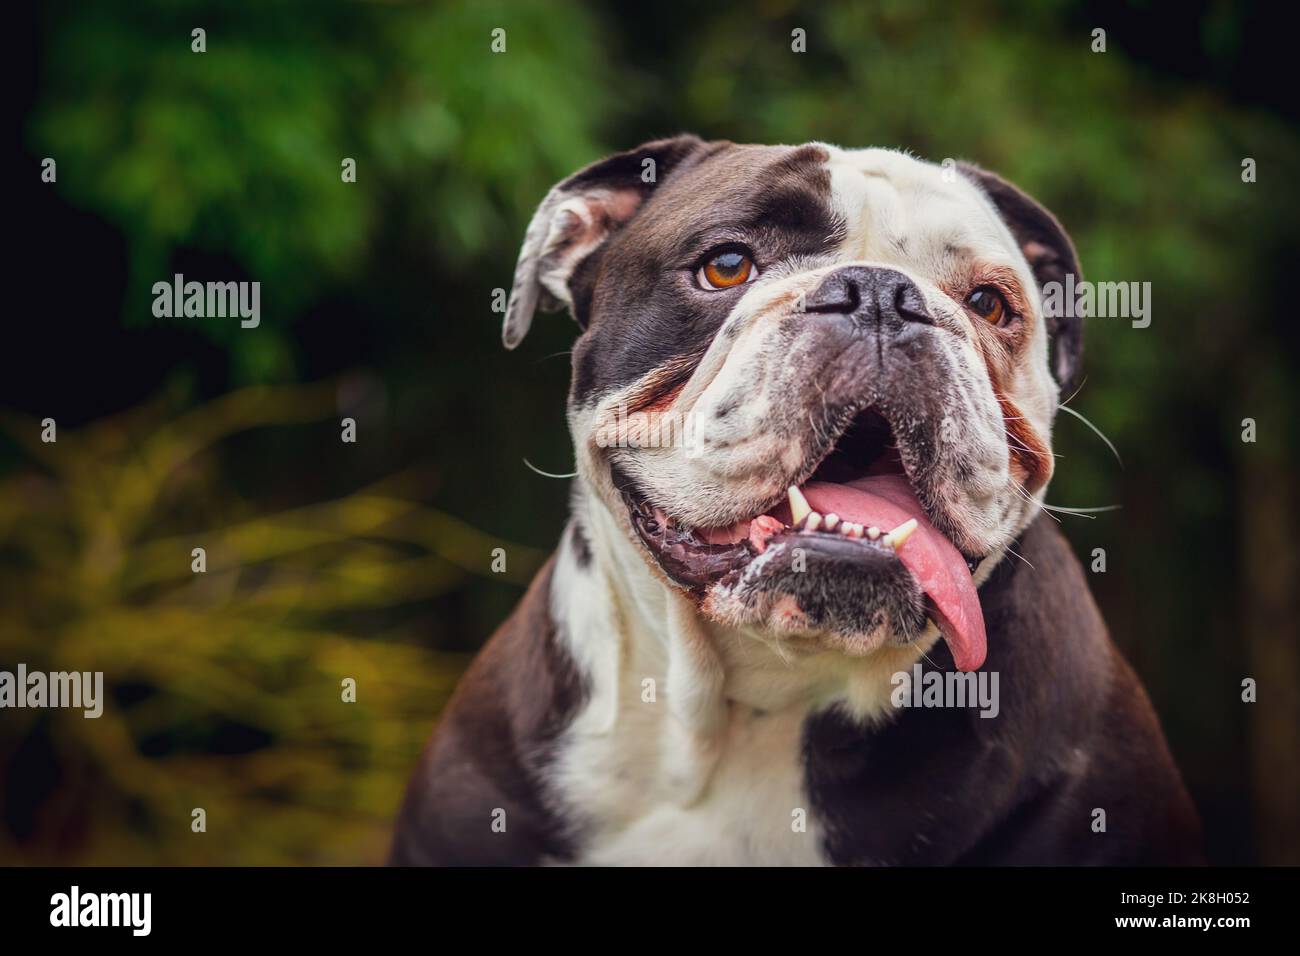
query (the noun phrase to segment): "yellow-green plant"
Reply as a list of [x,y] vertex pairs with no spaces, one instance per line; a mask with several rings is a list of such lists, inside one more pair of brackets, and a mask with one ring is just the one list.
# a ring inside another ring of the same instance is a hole
[[[221,440],[246,429],[321,423],[334,411],[334,388],[324,385],[242,390],[178,415],[167,397],[43,441],[40,422],[0,412],[0,424],[31,460],[0,481],[0,667],[48,671],[103,671],[105,707],[97,720],[75,709],[7,710],[0,726],[0,778],[4,783],[0,854],[6,862],[266,864],[376,862],[383,858],[391,822],[418,751],[466,661],[463,655],[432,652],[401,622],[362,634],[348,616],[385,619],[384,609],[434,598],[489,570],[494,547],[509,548],[509,578],[522,584],[541,561],[538,552],[497,540],[417,501],[414,476],[399,475],[344,497],[266,515],[228,489],[214,451]],[[206,571],[193,571],[195,547],[205,548]],[[193,831],[195,809],[205,810],[206,832]],[[348,677],[356,682],[355,703],[343,700]]]

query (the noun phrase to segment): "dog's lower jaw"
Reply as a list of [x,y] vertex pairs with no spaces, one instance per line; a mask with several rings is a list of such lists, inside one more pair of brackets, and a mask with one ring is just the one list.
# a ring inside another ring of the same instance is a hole
[[[562,606],[554,606],[562,631],[574,645],[575,660],[602,660],[604,680],[623,672],[624,662],[637,643],[660,649],[660,673],[636,675],[635,690],[648,678],[664,693],[667,714],[695,739],[704,740],[725,732],[725,708],[735,705],[769,714],[792,706],[819,709],[838,705],[863,722],[888,719],[892,675],[909,669],[940,640],[938,629],[929,622],[922,633],[907,641],[885,639],[880,647],[861,655],[847,655],[836,640],[809,635],[793,636],[750,625],[730,626],[706,615],[699,595],[671,583],[633,539],[621,515],[613,512],[579,480],[574,496],[574,521],[587,532],[591,560],[585,569],[563,553],[571,548],[572,535],[566,535],[555,585],[557,604],[571,604],[575,587],[593,602],[606,601],[612,606],[609,614],[581,613],[582,620],[569,622]],[[590,634],[583,623],[593,618],[613,622],[615,630]],[[986,578],[992,559],[980,568],[979,580]]]

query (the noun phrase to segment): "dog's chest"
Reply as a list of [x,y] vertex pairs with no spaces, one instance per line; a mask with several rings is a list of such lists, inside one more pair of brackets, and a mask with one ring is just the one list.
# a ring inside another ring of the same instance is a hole
[[603,865],[824,865],[822,833],[811,807],[804,777],[804,725],[812,707],[805,698],[762,710],[731,699],[716,733],[701,735],[688,730],[666,698],[664,677],[655,660],[624,661],[616,703],[603,689],[598,690],[561,740],[551,784],[577,826],[576,863]]

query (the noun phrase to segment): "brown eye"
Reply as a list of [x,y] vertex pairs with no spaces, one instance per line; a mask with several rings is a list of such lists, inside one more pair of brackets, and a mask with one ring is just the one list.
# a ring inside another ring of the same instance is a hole
[[697,280],[702,288],[712,290],[734,287],[750,281],[757,277],[757,271],[751,258],[746,252],[734,249],[719,253],[708,260],[697,272]]
[[1010,310],[1002,294],[991,286],[982,286],[972,291],[967,297],[966,304],[972,311],[990,323],[996,325],[1000,323],[1010,315]]

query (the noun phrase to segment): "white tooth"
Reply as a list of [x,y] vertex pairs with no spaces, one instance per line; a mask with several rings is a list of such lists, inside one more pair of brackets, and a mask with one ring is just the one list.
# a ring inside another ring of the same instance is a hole
[[864,532],[861,524],[845,522],[843,526],[842,533],[854,538],[861,538]]
[[896,551],[901,547],[917,528],[918,524],[917,520],[914,518],[908,520],[891,531],[884,539],[884,543],[888,545]]
[[836,514],[832,513],[825,516],[824,527],[826,531],[834,531],[840,520]]
[[819,530],[824,519],[820,513],[813,511],[808,515],[805,527],[805,530],[811,532]]
[[798,526],[811,511],[810,506],[801,491],[795,486],[790,486],[788,490],[788,497],[792,515],[792,526]]
[[870,540],[875,540],[879,537],[881,533],[879,528],[875,526],[868,527],[865,533]]

